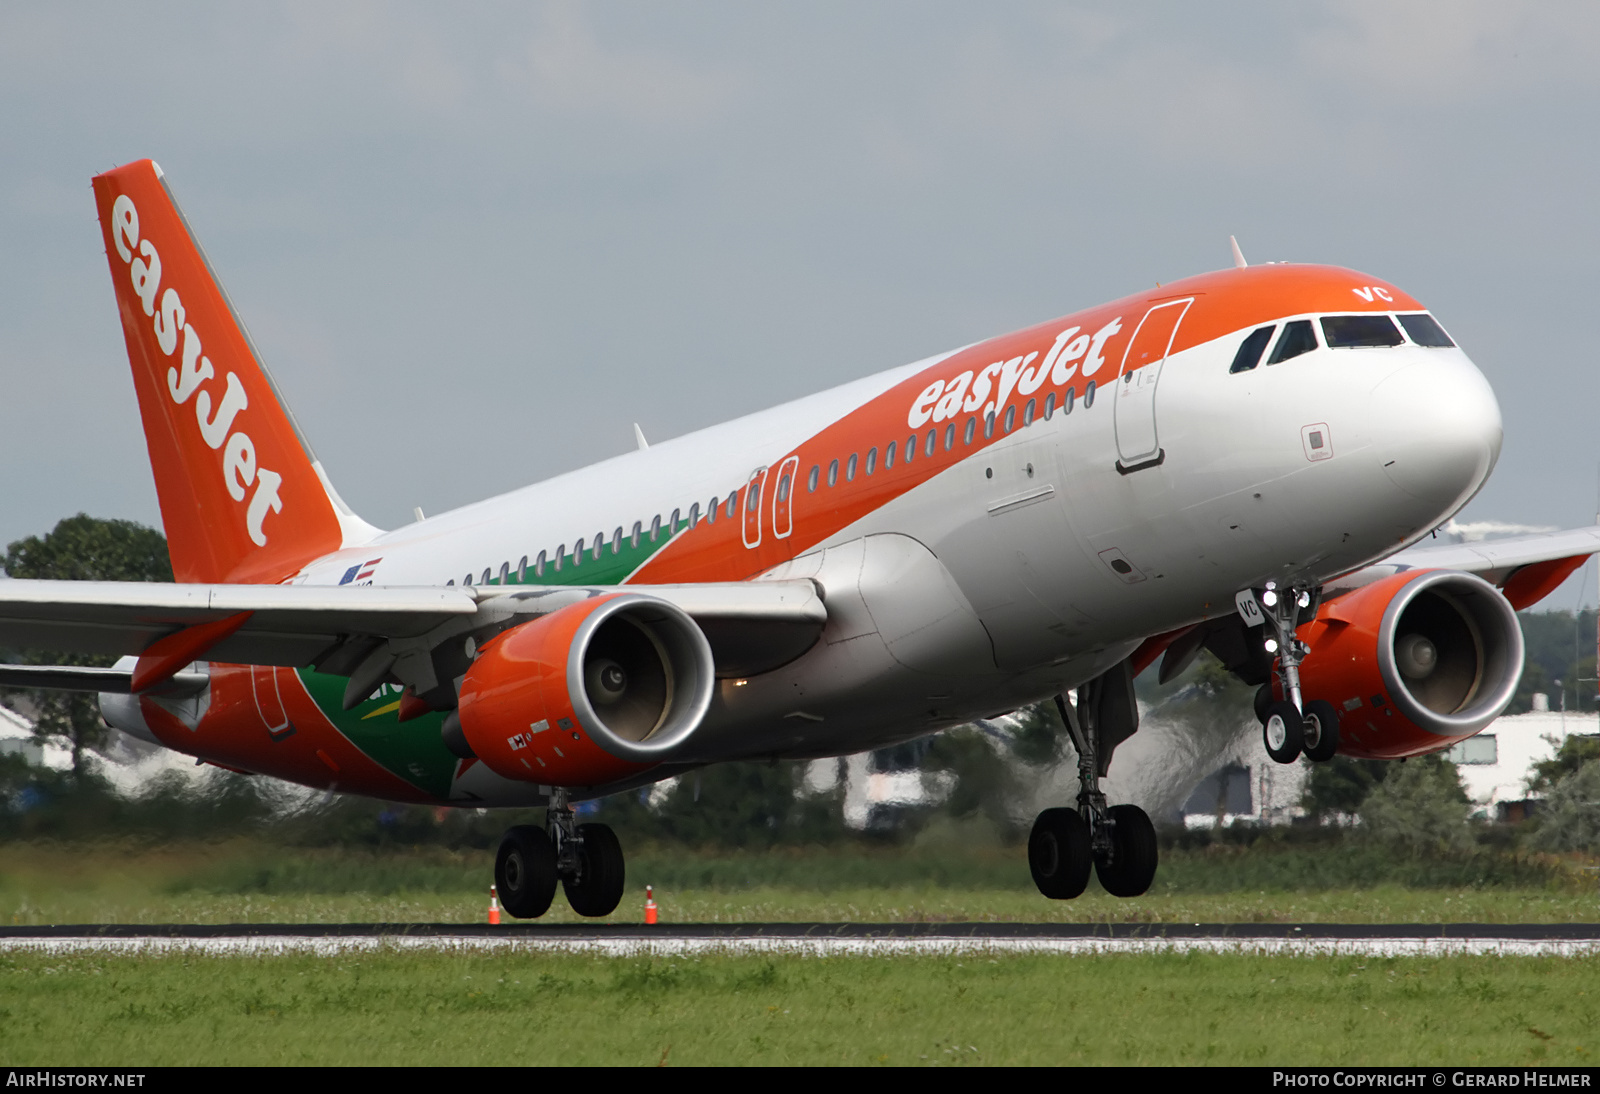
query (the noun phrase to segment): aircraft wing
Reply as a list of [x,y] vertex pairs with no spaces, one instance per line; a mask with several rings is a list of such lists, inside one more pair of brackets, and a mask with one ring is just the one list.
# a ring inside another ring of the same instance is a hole
[[1449,569],[1473,573],[1500,586],[1519,611],[1543,598],[1600,549],[1600,524],[1579,528],[1483,541],[1412,546],[1375,564],[1329,582],[1324,592],[1330,597],[1349,592],[1393,574],[1409,569]]
[[[828,617],[816,584],[809,580],[642,586],[498,586],[426,587],[175,584],[0,579],[0,647],[49,649],[78,654],[165,656],[173,670],[201,658],[223,662],[317,668],[346,675],[382,646],[425,651],[437,643],[494,624],[515,624],[517,616],[535,617],[588,597],[620,593],[642,594],[671,602],[693,617],[708,637],[719,675],[744,675],[790,661],[815,643]],[[97,685],[94,690],[127,690],[106,674],[130,670],[105,670],[85,676],[62,669],[52,686],[35,666],[0,666],[0,684],[25,687]]]

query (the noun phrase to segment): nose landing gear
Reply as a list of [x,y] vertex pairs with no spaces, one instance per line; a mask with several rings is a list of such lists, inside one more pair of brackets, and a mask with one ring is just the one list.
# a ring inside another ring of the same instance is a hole
[[625,858],[619,841],[610,826],[596,823],[578,825],[563,792],[553,793],[549,809],[549,830],[530,825],[512,827],[503,835],[496,858],[495,879],[503,906],[515,918],[538,918],[547,912],[552,902],[558,880],[573,910],[582,916],[596,918],[608,915],[619,905],[625,886]]
[[1107,771],[1114,748],[1137,730],[1137,707],[1133,697],[1131,667],[1125,662],[1078,689],[1076,712],[1060,694],[1054,699],[1078,755],[1080,789],[1076,808],[1052,808],[1040,813],[1031,832],[1028,848],[1030,870],[1041,893],[1052,899],[1071,899],[1084,892],[1092,865],[1103,887],[1114,896],[1131,897],[1145,893],[1153,881],[1159,860],[1154,827],[1145,811],[1128,803],[1109,807],[1099,783]]
[[1332,759],[1338,749],[1338,711],[1326,700],[1304,700],[1301,690],[1299,665],[1311,649],[1295,635],[1303,611],[1309,619],[1321,590],[1298,585],[1280,589],[1271,581],[1255,596],[1271,634],[1265,641],[1268,653],[1276,655],[1275,671],[1284,699],[1274,699],[1271,683],[1264,685],[1257,695],[1256,712],[1263,725],[1263,740],[1268,754],[1277,764],[1292,764],[1302,753],[1315,763]]

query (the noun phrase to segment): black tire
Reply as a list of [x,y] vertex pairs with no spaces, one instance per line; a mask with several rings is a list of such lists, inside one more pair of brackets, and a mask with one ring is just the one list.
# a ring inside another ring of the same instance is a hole
[[578,826],[576,833],[580,841],[578,860],[578,875],[562,882],[567,899],[575,912],[582,916],[594,918],[610,915],[620,903],[625,887],[625,858],[619,841],[610,826],[595,823]]
[[1258,722],[1266,722],[1267,709],[1274,700],[1273,688],[1272,683],[1268,682],[1260,686],[1256,691],[1253,698],[1254,713]]
[[1278,764],[1291,764],[1297,759],[1303,749],[1303,722],[1301,714],[1292,703],[1285,700],[1278,700],[1268,704],[1263,721],[1263,742],[1269,756]]
[[1128,898],[1144,894],[1152,883],[1157,869],[1159,855],[1155,829],[1148,815],[1139,806],[1124,804],[1111,807],[1108,814],[1114,823],[1111,835],[1111,848],[1108,855],[1095,861],[1096,873],[1103,888],[1113,896]]
[[540,917],[550,908],[557,884],[556,858],[553,846],[544,828],[526,825],[509,828],[504,834],[497,852],[495,866],[495,883],[502,906],[511,917],[527,919]]
[[1324,700],[1310,700],[1304,704],[1303,719],[1303,753],[1312,762],[1321,763],[1332,759],[1337,752],[1339,745],[1339,717],[1337,709],[1330,703]]
[[1054,808],[1042,812],[1035,821],[1028,843],[1028,862],[1035,884],[1043,895],[1051,899],[1070,899],[1079,896],[1087,886],[1092,860],[1090,833],[1086,823],[1076,810],[1068,808]]

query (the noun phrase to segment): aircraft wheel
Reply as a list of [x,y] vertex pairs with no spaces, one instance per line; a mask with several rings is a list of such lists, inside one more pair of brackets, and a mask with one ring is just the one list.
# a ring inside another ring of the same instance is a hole
[[510,828],[503,834],[495,861],[495,882],[500,900],[507,913],[516,918],[536,918],[542,916],[552,904],[557,881],[555,852],[547,832],[539,826],[524,825]]
[[1134,897],[1144,894],[1152,883],[1158,866],[1158,846],[1154,826],[1146,813],[1136,805],[1124,804],[1111,807],[1109,814],[1113,822],[1111,851],[1107,857],[1095,859],[1096,873],[1103,888],[1110,894],[1120,897]]
[[1255,693],[1253,699],[1254,712],[1257,720],[1264,723],[1267,717],[1267,709],[1274,700],[1272,684],[1268,682],[1260,686]]
[[619,841],[610,826],[598,823],[579,825],[576,833],[581,843],[578,875],[574,878],[564,879],[562,883],[568,900],[574,911],[585,917],[603,917],[613,912],[621,901],[625,885],[625,858]]
[[1305,756],[1311,761],[1319,763],[1328,761],[1336,754],[1339,743],[1339,719],[1337,710],[1331,703],[1324,700],[1311,700],[1306,702],[1303,714],[1303,747]]
[[1043,811],[1038,817],[1029,838],[1028,849],[1029,867],[1036,885],[1043,895],[1052,899],[1070,899],[1082,894],[1087,884],[1092,860],[1090,834],[1087,824],[1076,810],[1068,808],[1056,808]]
[[1278,764],[1291,764],[1297,759],[1303,749],[1303,718],[1292,702],[1278,700],[1268,704],[1263,722],[1263,738],[1267,753]]

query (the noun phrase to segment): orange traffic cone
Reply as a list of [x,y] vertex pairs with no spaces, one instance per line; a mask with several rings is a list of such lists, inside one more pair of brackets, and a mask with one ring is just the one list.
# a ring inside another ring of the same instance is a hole
[[501,915],[496,886],[491,886],[491,891],[490,902],[488,910],[488,921],[489,925],[499,925],[501,921]]
[[658,922],[658,911],[656,903],[653,898],[653,887],[647,886],[646,900],[645,905],[645,923],[652,926]]

